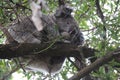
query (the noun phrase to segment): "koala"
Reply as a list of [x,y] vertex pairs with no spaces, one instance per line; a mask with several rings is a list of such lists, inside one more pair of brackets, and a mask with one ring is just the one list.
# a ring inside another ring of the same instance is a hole
[[[52,40],[50,36],[54,37],[58,35],[57,34],[55,30],[53,28],[53,24],[51,23],[47,24],[43,21],[42,20],[43,24],[41,24],[45,27],[42,31],[38,31],[32,21],[31,18],[28,17],[23,20],[25,21],[22,21],[19,23],[13,25],[9,27],[8,31],[14,39],[16,41],[19,43],[38,43],[40,44],[48,42],[46,41]],[[59,56],[50,56],[38,54],[34,55],[27,55],[19,58],[20,63],[24,66],[25,65],[24,69],[25,68],[28,71],[32,71],[37,72],[37,71],[41,72],[45,74],[53,74],[53,75],[59,72],[60,71],[65,60],[65,57]],[[44,15],[43,17],[45,18],[48,17]],[[48,19],[43,19],[46,20],[51,21]],[[48,38],[50,37],[50,39]]]
[[[52,20],[52,16],[41,14],[34,14],[34,12],[31,13],[33,13],[32,16],[26,17],[22,19],[22,20],[17,23],[14,24],[10,26],[9,27],[8,31],[13,38],[13,39],[19,43],[36,43],[40,44],[50,42],[48,41],[54,40],[55,37],[59,36],[59,32],[60,31],[56,30],[54,21]],[[37,71],[47,74],[55,74],[59,72],[60,71],[65,60],[65,57],[61,56],[50,56],[38,54],[34,55],[28,55],[20,57],[19,58],[20,63],[22,64],[25,69],[29,71],[33,71],[37,72]],[[34,8],[35,8],[41,5],[36,5],[38,6],[33,6],[32,11],[34,11],[33,7]],[[37,20],[38,23],[37,24],[33,18],[37,18],[38,22]],[[40,26],[36,25],[39,24]],[[35,5],[37,4],[35,3],[34,3]],[[37,16],[39,17],[36,17]]]
[[78,45],[83,45],[84,41],[84,38],[82,32],[81,32],[77,23],[74,18],[73,18],[71,14],[72,10],[72,9],[65,5],[61,5],[56,11],[55,15],[56,21],[57,26],[58,24],[58,29],[61,35],[67,37],[65,39],[69,41],[70,41],[71,44]]

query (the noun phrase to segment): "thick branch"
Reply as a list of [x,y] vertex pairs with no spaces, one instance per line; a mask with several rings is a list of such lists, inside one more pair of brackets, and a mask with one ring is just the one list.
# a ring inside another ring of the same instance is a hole
[[96,60],[95,62],[88,66],[84,68],[72,77],[68,80],[79,80],[86,75],[87,75],[92,71],[99,68],[101,66],[107,63],[113,59],[113,58],[117,58],[115,57],[120,55],[120,48],[115,51],[108,53],[104,56]]
[[[30,54],[34,55],[33,54],[37,55],[38,53],[41,54],[48,56],[67,56],[65,57],[70,56],[78,56],[80,54],[80,50],[82,49],[84,50],[82,50],[85,56],[85,57],[94,56],[95,50],[90,48],[85,47],[81,47],[81,49],[78,48],[74,45],[69,44],[65,43],[58,42],[60,43],[55,43],[52,47],[48,48],[49,45],[52,45],[50,44],[34,44],[30,43],[18,44],[5,44],[7,45],[0,44],[0,58],[3,59],[8,59],[16,57],[19,57],[25,55],[32,55]],[[46,50],[47,47],[48,49]]]

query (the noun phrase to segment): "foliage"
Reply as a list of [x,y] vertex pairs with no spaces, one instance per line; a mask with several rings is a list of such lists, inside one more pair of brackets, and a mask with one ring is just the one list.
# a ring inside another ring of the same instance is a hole
[[[98,9],[96,6],[95,0],[69,0],[67,1],[74,10],[73,13],[73,15],[77,21],[79,25],[79,26],[83,33],[85,37],[85,45],[91,47],[100,51],[99,53],[96,53],[96,56],[99,57],[103,56],[107,52],[113,51],[115,49],[119,47],[120,47],[120,6],[120,1],[118,0],[100,0],[100,7],[103,13],[104,17],[104,21],[103,22],[100,16],[102,14],[98,13]],[[15,21],[20,19],[23,16],[28,16],[31,14],[31,10],[29,9],[29,5],[27,0],[0,0],[0,24],[7,26],[14,23]],[[90,73],[95,77],[98,77],[102,79],[103,80],[116,80],[118,74],[120,74],[119,72],[115,73],[114,70],[119,70],[119,67],[118,69],[114,68],[114,64],[115,66],[117,62],[113,61],[107,65],[108,69],[108,70],[106,73],[105,70],[106,65],[102,66],[98,71]],[[70,62],[66,61],[66,62],[63,67],[64,67],[61,73],[56,77],[54,77],[55,79],[53,80],[57,80],[59,77],[60,79],[62,78],[65,80],[67,80],[70,76],[75,74],[77,70]],[[2,78],[6,73],[10,72],[15,68],[17,63],[15,61],[5,60],[0,60],[0,78]],[[46,0],[50,11],[48,12],[42,11],[46,14],[53,13],[57,7],[58,5],[58,0]],[[26,78],[29,80],[35,77],[32,76],[34,76],[40,77],[43,79],[47,77],[40,73],[34,74],[36,73],[27,73],[23,72],[23,70],[16,71],[18,74],[21,73],[25,74]],[[0,42],[1,44],[4,40],[5,39],[2,32],[0,30]],[[13,80],[13,77],[15,76],[11,76],[10,75],[9,80]],[[117,65],[120,65],[118,62]]]

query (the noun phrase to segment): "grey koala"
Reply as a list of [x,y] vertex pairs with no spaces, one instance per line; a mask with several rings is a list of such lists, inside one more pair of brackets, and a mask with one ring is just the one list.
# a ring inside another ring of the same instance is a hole
[[[39,28],[38,24],[36,28],[36,23],[35,25],[34,23],[36,21],[33,21],[32,17],[33,15],[29,17],[26,17],[22,19],[17,23],[16,23],[13,25],[9,26],[9,27],[8,31],[13,38],[13,39],[19,43],[40,43],[38,44],[46,43],[53,40],[58,36],[59,36],[59,32],[58,31],[55,27],[56,27],[53,19],[53,16],[41,14],[40,13],[40,17],[38,13],[38,18],[37,16],[36,18],[37,14],[35,14],[34,15],[34,19],[37,18],[36,20],[40,20],[40,26],[43,25],[41,26],[43,26],[43,30],[41,31],[39,31],[36,29],[38,26]],[[38,71],[49,74],[50,72],[50,74],[54,74],[60,71],[60,70],[65,59],[65,57],[59,56],[47,56],[39,54],[35,55],[27,55],[19,58],[20,62],[23,66],[24,67],[25,65],[25,69],[32,71]],[[36,8],[36,12],[37,13],[37,7],[38,7],[40,6],[36,4],[36,3],[33,4],[38,6],[30,6],[33,8]],[[34,11],[34,9],[32,10],[33,11]],[[32,12],[34,13],[35,13],[35,12]]]
[[71,41],[69,42],[75,45],[83,45],[84,41],[84,38],[82,32],[81,32],[77,23],[73,17],[72,18],[71,13],[73,10],[65,5],[61,5],[56,11],[55,15],[56,19],[56,23],[58,26],[59,33],[63,36],[67,37],[66,38],[66,40]]

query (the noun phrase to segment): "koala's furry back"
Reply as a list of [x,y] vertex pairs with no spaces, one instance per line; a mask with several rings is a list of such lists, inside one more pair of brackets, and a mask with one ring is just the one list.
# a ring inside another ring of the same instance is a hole
[[44,30],[40,32],[38,31],[37,30],[34,25],[32,21],[31,22],[31,17],[26,17],[19,22],[11,26],[10,27],[8,30],[11,35],[14,39],[20,43],[39,43],[51,40],[52,39],[59,35],[59,33],[56,29],[55,31],[55,24],[54,24],[52,16],[44,15],[43,15],[41,19],[42,19],[42,25],[44,26]]

